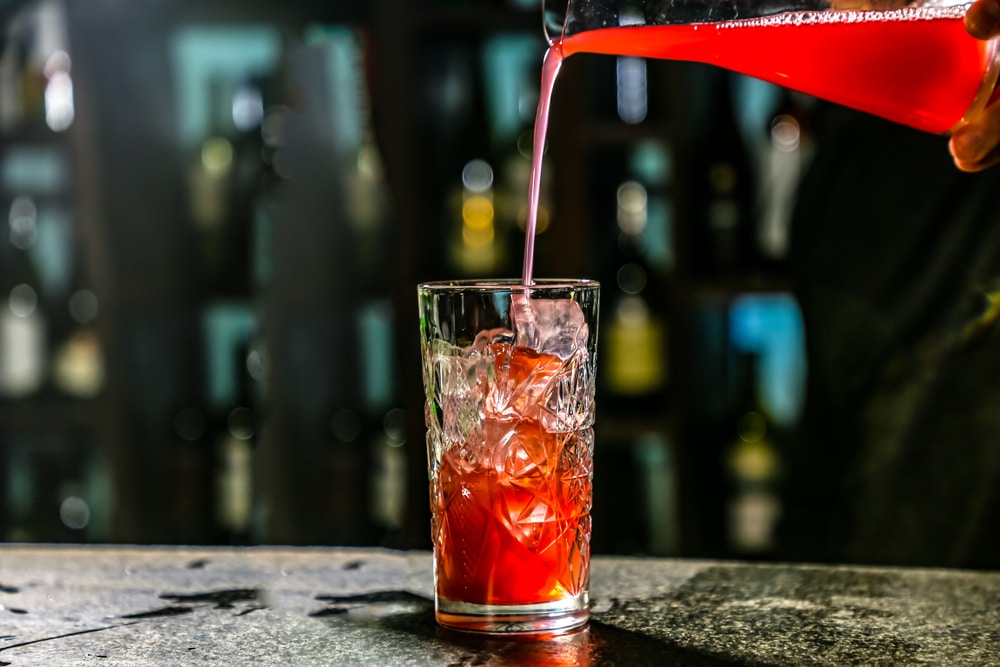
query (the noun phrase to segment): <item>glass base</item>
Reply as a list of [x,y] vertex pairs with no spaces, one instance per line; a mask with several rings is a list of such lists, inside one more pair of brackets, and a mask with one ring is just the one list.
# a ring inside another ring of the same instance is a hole
[[498,635],[527,634],[543,634],[557,635],[571,631],[587,623],[589,616],[589,594],[584,592],[576,596],[558,601],[529,605],[484,605],[450,601],[440,597],[436,598],[436,619],[442,626],[457,630]]

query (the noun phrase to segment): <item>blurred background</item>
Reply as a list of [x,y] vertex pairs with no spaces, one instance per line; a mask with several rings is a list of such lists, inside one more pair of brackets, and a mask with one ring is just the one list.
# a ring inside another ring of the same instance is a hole
[[[520,275],[532,129],[545,43],[537,0],[373,0],[363,3],[247,0],[0,0],[0,538],[5,541],[430,546],[415,284],[430,279]],[[592,277],[602,282],[593,550],[598,553],[765,558],[773,554],[783,439],[791,438],[800,412],[805,374],[801,314],[786,282],[787,229],[795,185],[810,152],[803,104],[772,87],[698,65],[579,54],[565,62],[553,103],[535,266],[537,277]]]

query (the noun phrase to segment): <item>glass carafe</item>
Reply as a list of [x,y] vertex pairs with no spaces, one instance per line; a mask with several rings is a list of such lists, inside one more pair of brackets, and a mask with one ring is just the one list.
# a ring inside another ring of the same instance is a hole
[[892,1],[831,0],[543,0],[544,28],[550,44],[564,55],[586,52],[704,62],[764,80],[930,132],[946,133],[980,112],[992,93],[997,79],[998,41],[979,41],[968,34],[963,23],[969,0]]

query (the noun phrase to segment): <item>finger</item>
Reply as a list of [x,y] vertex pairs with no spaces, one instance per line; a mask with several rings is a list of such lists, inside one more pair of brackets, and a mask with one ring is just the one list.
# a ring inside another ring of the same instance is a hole
[[986,123],[978,123],[965,125],[954,132],[949,141],[949,150],[952,156],[956,167],[962,171],[969,172],[976,172],[981,171],[1000,162],[1000,138],[995,131],[990,132]]
[[979,171],[997,162],[1000,149],[1000,103],[989,104],[974,120],[963,124],[954,131],[949,140],[949,149],[957,167],[964,171]]
[[1000,0],[976,0],[967,11],[965,17],[966,30],[973,36],[980,39],[986,39],[1000,34]]
[[969,173],[975,173],[983,171],[997,164],[1000,164],[1000,147],[997,147],[982,158],[975,161],[964,161],[953,155],[954,165],[961,171]]

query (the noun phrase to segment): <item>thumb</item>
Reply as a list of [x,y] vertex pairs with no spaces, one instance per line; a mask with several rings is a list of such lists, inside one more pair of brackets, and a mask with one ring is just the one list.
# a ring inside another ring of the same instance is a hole
[[966,29],[973,36],[979,39],[987,39],[1000,33],[1000,0],[976,0],[967,11],[965,18]]

